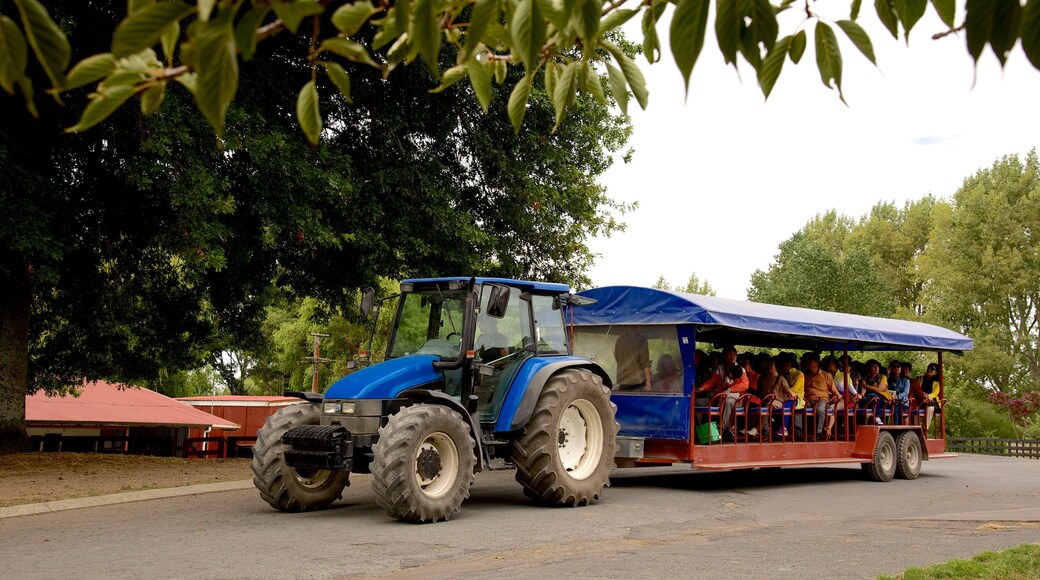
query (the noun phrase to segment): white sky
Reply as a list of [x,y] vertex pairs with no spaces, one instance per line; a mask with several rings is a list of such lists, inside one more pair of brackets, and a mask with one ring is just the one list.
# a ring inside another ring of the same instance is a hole
[[[743,85],[731,66],[724,66],[712,29],[692,75],[688,102],[684,106],[682,79],[665,45],[661,62],[649,66],[642,56],[637,60],[651,89],[647,112],[631,101],[633,162],[625,164],[619,161],[600,178],[612,198],[624,202],[639,201],[639,208],[621,217],[629,228],[609,239],[593,239],[590,248],[601,255],[590,272],[594,286],[625,284],[651,286],[662,273],[672,285],[684,284],[692,271],[710,282],[720,296],[745,300],[751,273],[769,266],[779,245],[815,214],[831,209],[858,218],[880,200],[902,202],[929,194],[950,198],[965,178],[1006,154],[1024,154],[1040,144],[1040,76],[1017,46],[1003,71],[988,47],[980,60],[977,83],[973,90],[973,64],[961,35],[933,41],[931,34],[946,29],[930,8],[911,33],[909,50],[903,40],[895,41],[878,21],[871,2],[864,2],[859,22],[871,35],[880,70],[874,68],[835,26],[843,56],[843,89],[849,108],[820,83],[811,33],[800,66],[787,62],[768,102],[764,101],[752,69],[742,61]],[[813,5],[819,13],[838,19],[847,18],[848,0],[824,0]],[[625,26],[630,39],[641,41],[638,16]],[[781,20],[781,36],[797,25],[799,10],[789,11],[795,22]],[[657,27],[667,44],[668,14]]]

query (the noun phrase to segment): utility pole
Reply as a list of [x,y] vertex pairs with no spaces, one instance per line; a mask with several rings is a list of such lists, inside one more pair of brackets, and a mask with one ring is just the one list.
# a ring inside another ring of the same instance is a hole
[[302,363],[312,364],[312,392],[317,392],[319,372],[321,364],[334,362],[334,359],[320,358],[320,338],[329,336],[329,334],[314,332],[309,333],[313,338],[313,356],[301,360]]

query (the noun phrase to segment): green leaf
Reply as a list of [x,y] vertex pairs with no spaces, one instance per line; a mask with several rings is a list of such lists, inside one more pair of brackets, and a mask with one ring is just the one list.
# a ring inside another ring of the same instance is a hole
[[782,70],[790,46],[792,42],[792,36],[786,36],[776,43],[764,59],[758,75],[758,79],[760,87],[767,100]]
[[886,28],[894,38],[898,39],[898,16],[895,10],[893,0],[875,0],[875,8],[880,21],[884,24]]
[[207,23],[196,22],[190,31],[189,43],[186,49],[182,49],[182,56],[187,56],[186,61],[197,73],[196,87],[194,93],[198,107],[214,128],[219,138],[223,136],[226,111],[237,90],[239,71],[233,31],[228,18],[223,16],[217,19],[213,18]]
[[557,64],[554,60],[549,60],[545,63],[544,72],[544,82],[546,94],[551,98],[554,93],[556,80],[559,75],[559,68]]
[[903,24],[905,38],[908,44],[910,31],[923,15],[927,6],[927,0],[894,0],[894,5],[896,13],[899,17]]
[[642,22],[642,32],[644,37],[642,52],[648,63],[652,64],[660,59],[660,44],[657,36],[656,25],[657,20],[653,9],[648,9],[644,11]]
[[823,84],[829,88],[836,88],[842,101],[845,101],[841,90],[842,60],[836,36],[831,28],[822,21],[818,21],[815,30],[815,43],[817,63]]
[[486,112],[490,105],[492,97],[490,75],[486,67],[476,59],[471,59],[467,64],[467,69],[469,74],[470,82],[476,97],[482,109]]
[[197,73],[191,72],[193,73],[188,73],[177,76],[174,80],[186,88],[191,93],[195,95],[197,88]]
[[846,35],[865,57],[876,66],[877,64],[871,40],[865,31],[856,23],[850,20],[840,20],[836,22],[840,28],[844,31]]
[[350,78],[342,66],[334,62],[322,61],[317,62],[324,67],[330,79],[340,92],[348,104],[352,104],[351,89],[351,83]]
[[[673,15],[670,27],[670,40],[673,56],[684,80],[684,88],[688,94],[689,82],[694,64],[698,58],[703,46],[709,11],[709,0],[680,0],[678,5]],[[626,68],[624,61],[619,61],[640,106],[645,109],[646,97],[644,92],[642,99]]]
[[411,27],[409,32],[412,49],[422,56],[433,74],[439,73],[437,64],[442,38],[439,22],[439,15],[435,7],[436,0],[416,0]]
[[775,11],[769,0],[751,0],[751,30],[756,46],[760,43],[764,45],[767,50],[771,50],[775,43],[778,36],[779,30]]
[[193,7],[178,1],[172,2],[159,2],[140,9],[126,17],[116,28],[112,42],[112,52],[118,57],[125,57],[155,45],[169,25],[178,22],[195,11]]
[[580,62],[576,60],[569,63],[564,67],[555,83],[554,90],[551,95],[555,110],[555,121],[554,130],[557,128],[564,117],[564,112],[567,106],[573,101],[577,86],[577,76],[578,66]]
[[600,32],[604,33],[614,29],[624,24],[640,11],[633,9],[618,9],[611,12],[604,18],[600,24]]
[[369,0],[358,0],[351,4],[346,4],[337,9],[333,14],[331,19],[334,26],[346,36],[354,36],[368,19],[379,11]]
[[458,62],[464,62],[469,60],[477,46],[481,42],[491,23],[496,20],[500,12],[499,0],[477,0],[474,4],[471,13],[471,19],[465,34],[465,44]]
[[[585,0],[582,6],[581,17],[579,21],[579,34],[583,41],[584,53],[587,57],[592,57],[595,53],[595,49],[599,36],[599,29],[602,11],[603,0]],[[661,9],[663,9],[665,5],[661,3]],[[653,11],[652,7],[649,11]]]
[[312,147],[317,146],[323,127],[323,121],[320,113],[316,86],[313,79],[301,89],[296,102],[296,113],[298,121]]
[[497,84],[503,84],[506,79],[508,71],[506,62],[503,60],[497,60],[493,62],[494,70],[494,77]]
[[197,0],[197,5],[198,17],[200,21],[204,22],[208,21],[213,9],[216,4],[216,0]]
[[592,67],[591,62],[588,66],[588,73],[585,77],[584,82],[584,87],[587,92],[592,95],[595,100],[599,103],[604,105],[608,104],[606,98],[600,77]]
[[1031,63],[1038,69],[1040,69],[1040,0],[1029,0],[1025,6],[1022,13],[1021,44],[1024,52]]
[[160,36],[160,41],[165,58],[168,66],[173,66],[174,55],[181,31],[179,23],[172,23],[164,29]]
[[996,5],[993,23],[993,28],[990,38],[990,46],[1003,67],[1006,62],[1008,53],[1014,46],[1018,40],[1020,25],[1022,17],[1022,7],[1019,0],[993,0]]
[[441,79],[441,83],[435,88],[430,91],[432,93],[439,93],[445,90],[462,79],[467,77],[468,71],[467,73],[468,64],[461,64],[453,67],[444,72]]
[[34,119],[38,119],[39,117],[38,111],[34,101],[34,91],[32,83],[28,77],[23,75],[17,81],[18,86],[23,94],[27,110]]
[[605,63],[608,73],[608,80],[612,94],[617,102],[619,107],[623,114],[627,115],[628,93],[625,77],[621,70],[608,62]]
[[128,0],[127,5],[127,13],[129,14],[137,11],[144,7],[154,3],[156,0]]
[[364,45],[349,39],[341,38],[330,38],[323,41],[319,47],[319,52],[328,51],[353,61],[358,62],[372,66],[379,69],[380,66],[373,58]]
[[257,31],[271,9],[260,6],[254,6],[244,14],[235,27],[235,38],[244,61],[250,60],[255,52],[257,41]]
[[295,34],[300,24],[305,17],[321,14],[324,10],[324,6],[316,0],[295,0],[288,2],[283,2],[275,0],[269,3],[277,16],[282,22],[286,29]]
[[166,86],[166,82],[159,82],[145,90],[141,97],[141,110],[143,115],[149,115],[159,108],[164,98]]
[[540,58],[541,49],[545,43],[546,36],[545,23],[537,4],[534,0],[519,0],[515,7],[510,23],[510,30],[515,49],[514,53],[524,65],[529,76],[536,67]]
[[569,18],[567,14],[562,10],[558,10],[554,0],[536,0],[540,11],[558,31],[564,30],[567,26]]
[[514,131],[518,134],[526,111],[533,79],[533,75],[525,75],[517,84],[511,93],[507,107],[509,117],[514,127]]
[[798,31],[791,39],[789,50],[789,56],[793,64],[798,64],[806,48],[806,33],[804,29]]
[[13,95],[15,83],[24,76],[28,57],[28,49],[25,37],[14,21],[6,16],[0,15],[0,88]]
[[993,29],[997,4],[992,0],[966,0],[966,15],[964,25],[966,33],[966,41],[969,53],[977,63],[986,44],[990,39]]
[[71,55],[70,45],[65,35],[55,23],[42,5],[38,0],[14,0],[20,14],[28,43],[32,48],[45,72],[55,88],[61,88],[64,84],[64,72],[68,66]]
[[95,94],[85,109],[78,123],[64,130],[68,133],[85,131],[104,120],[114,112],[134,94],[136,90],[134,86],[124,86],[115,86],[109,90]]
[[726,63],[736,65],[736,61],[741,27],[743,20],[738,8],[738,0],[716,0],[716,13],[715,28],[718,45]]
[[954,28],[955,8],[955,0],[930,0],[936,12],[944,24],[951,28]]
[[69,90],[95,82],[111,74],[115,69],[117,65],[117,60],[112,53],[102,53],[85,58],[73,67],[67,76],[64,89]]
[[853,0],[850,11],[850,20],[856,20],[861,10],[862,0]]
[[617,46],[612,43],[604,41],[601,46],[610,52],[620,67],[626,81],[641,108],[645,110],[648,98],[648,92],[646,86],[645,79],[638,67],[633,60],[627,57]]

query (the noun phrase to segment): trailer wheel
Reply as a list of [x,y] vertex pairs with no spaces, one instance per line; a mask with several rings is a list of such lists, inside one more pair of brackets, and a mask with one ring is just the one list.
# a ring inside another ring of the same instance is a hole
[[902,479],[912,480],[918,477],[922,468],[923,457],[921,444],[917,434],[913,431],[903,431],[896,440],[897,456],[897,463],[896,476]]
[[311,511],[325,508],[341,497],[342,489],[349,484],[349,472],[311,469],[298,469],[288,466],[284,460],[284,451],[290,447],[282,443],[282,436],[290,429],[297,426],[318,424],[320,419],[320,408],[316,405],[303,403],[286,406],[268,418],[258,431],[251,462],[254,484],[260,492],[261,497],[276,509],[289,512]]
[[371,465],[374,491],[378,502],[388,515],[402,521],[419,522],[447,520],[460,509],[462,502],[469,496],[474,477],[475,457],[474,453],[475,443],[470,434],[470,428],[459,414],[446,407],[428,404],[419,404],[402,409],[390,417],[387,424],[379,430],[379,440],[373,447],[374,458]]
[[615,407],[610,400],[610,391],[594,373],[581,369],[571,369],[560,372],[548,381],[538,399],[530,420],[519,435],[512,440],[512,459],[517,467],[516,479],[524,488],[525,494],[541,504],[553,505],[583,506],[598,500],[603,488],[609,485],[609,473],[615,467],[614,457],[618,448],[616,441],[619,426],[615,419]]
[[879,433],[875,446],[871,463],[864,464],[864,470],[870,479],[880,482],[887,482],[892,480],[896,472],[898,460],[897,459],[897,451],[895,441],[892,436],[888,431],[883,431]]

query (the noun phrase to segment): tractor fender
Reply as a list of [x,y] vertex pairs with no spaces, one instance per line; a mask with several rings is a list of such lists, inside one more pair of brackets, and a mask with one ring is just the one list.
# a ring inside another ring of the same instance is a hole
[[538,399],[545,385],[552,376],[563,370],[575,368],[586,369],[599,376],[609,389],[612,385],[612,381],[607,372],[598,364],[588,360],[575,357],[569,357],[564,360],[546,363],[539,366],[525,386],[522,383],[524,373],[520,373],[509,390],[520,389],[524,390],[515,409],[510,415],[504,406],[496,426],[496,432],[510,432],[519,430],[526,425],[533,413]]
[[483,470],[484,466],[480,427],[475,417],[465,409],[463,405],[449,395],[440,391],[418,388],[405,391],[399,394],[397,399],[404,399],[405,403],[392,411],[395,412],[401,407],[417,404],[434,404],[447,407],[460,414],[470,427],[470,433],[474,441],[474,452],[476,459],[474,466],[474,471],[479,472]]

